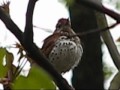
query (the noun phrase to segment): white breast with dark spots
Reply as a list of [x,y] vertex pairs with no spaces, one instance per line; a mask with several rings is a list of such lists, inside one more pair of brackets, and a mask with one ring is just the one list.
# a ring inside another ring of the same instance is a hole
[[58,71],[59,73],[63,73],[71,69],[72,68],[74,68],[79,62],[81,58],[83,51],[82,47],[80,43],[77,44],[69,39],[65,36],[61,36],[56,42],[55,45],[52,50],[50,54],[49,55],[49,59],[50,61],[53,65]]

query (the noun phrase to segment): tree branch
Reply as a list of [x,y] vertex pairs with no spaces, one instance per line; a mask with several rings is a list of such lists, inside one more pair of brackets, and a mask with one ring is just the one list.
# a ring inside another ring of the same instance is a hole
[[[101,33],[101,35],[104,41],[107,46],[108,49],[110,53],[114,63],[119,71],[120,69],[120,55],[114,42],[111,34],[110,31],[104,31],[106,32]],[[120,23],[120,14],[117,13],[103,6],[101,2],[96,2],[96,0],[77,0],[75,1],[80,2],[85,6],[93,9],[108,15],[110,16],[118,22],[116,24]],[[103,28],[107,26],[107,22],[105,20],[101,20],[102,18],[100,17],[104,17],[104,15],[99,13],[99,18],[97,14],[96,17],[98,21],[97,21],[99,26]],[[105,25],[102,24],[103,22],[104,24]]]
[[33,19],[32,21],[33,17],[33,13],[35,5],[35,4],[37,0],[29,0],[27,11],[26,16],[26,23],[24,35],[24,46],[28,54],[28,56],[32,58],[36,63],[47,71],[53,78],[53,79],[59,88],[60,90],[67,89],[73,90],[74,89],[70,86],[69,85],[65,79],[59,74],[49,61],[44,57],[39,49],[33,42]]
[[98,29],[100,28],[96,29],[94,29],[87,31],[79,33],[77,33],[74,35],[65,35],[72,38],[73,37],[79,36],[80,37],[86,35],[96,33],[94,34],[99,33],[101,33],[109,30],[110,29],[114,28],[117,24],[118,26],[118,23],[115,23],[111,25],[112,26],[107,27],[100,29],[102,28]]
[[23,41],[27,43],[28,42],[29,43],[33,43],[33,19],[32,21],[33,17],[33,13],[35,5],[35,4],[37,0],[29,0],[29,1],[26,14],[26,24],[24,34],[24,40],[25,40],[27,41]]
[[0,9],[0,18],[4,23],[9,30],[13,33],[20,42],[22,42],[23,39],[22,38],[23,33],[16,24],[12,21],[10,17],[7,16],[1,8]]
[[39,50],[39,49],[33,42],[33,24],[32,26],[33,13],[34,7],[37,0],[29,0],[28,9],[27,8],[26,19],[26,23],[25,32],[23,33],[13,21],[3,12],[1,8],[0,9],[0,18],[4,23],[9,30],[9,31],[13,33],[20,42],[21,44],[27,52],[30,58],[34,60],[37,64],[47,71],[53,78],[54,81],[59,88],[60,90],[67,89],[72,90],[74,89],[70,86],[69,85],[65,79],[58,73],[57,72],[51,64],[42,54]]
[[100,3],[102,2],[96,2],[96,0],[75,0],[80,3],[81,3],[87,7],[91,8],[98,11],[108,15],[110,16],[118,22],[120,23],[120,14],[117,13],[105,7]]

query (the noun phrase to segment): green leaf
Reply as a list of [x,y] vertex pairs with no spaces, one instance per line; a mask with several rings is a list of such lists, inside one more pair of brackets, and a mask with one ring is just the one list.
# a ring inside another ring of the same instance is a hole
[[4,48],[0,48],[0,78],[5,76],[8,69],[7,67],[3,65],[3,59],[6,54],[6,49]]
[[4,48],[0,48],[0,64],[4,63],[3,62],[3,57],[4,57],[6,53],[6,49]]
[[111,82],[110,85],[109,90],[120,90],[120,72],[118,72],[114,77]]
[[14,84],[13,89],[30,89],[34,90],[39,89],[44,89],[42,90],[47,89],[53,89],[51,90],[55,89],[55,86],[52,80],[44,70],[35,66],[33,66],[30,71],[28,76],[27,77],[21,76],[17,77],[19,78],[15,80]]
[[116,8],[120,10],[120,1],[118,0],[116,3]]

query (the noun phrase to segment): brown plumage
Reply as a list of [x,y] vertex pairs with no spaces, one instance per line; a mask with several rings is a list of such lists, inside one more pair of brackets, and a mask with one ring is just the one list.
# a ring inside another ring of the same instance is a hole
[[53,65],[58,71],[60,73],[66,73],[64,72],[68,71],[76,66],[79,62],[82,56],[83,51],[80,40],[77,36],[73,37],[69,37],[69,35],[75,35],[75,33],[71,28],[71,27],[70,23],[68,19],[61,18],[56,25],[56,29],[53,34],[49,36],[44,40],[44,45],[43,43],[42,49],[41,49],[44,54],[50,61]]

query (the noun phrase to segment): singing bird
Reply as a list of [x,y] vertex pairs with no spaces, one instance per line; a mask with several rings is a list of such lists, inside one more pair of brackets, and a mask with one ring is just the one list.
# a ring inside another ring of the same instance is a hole
[[71,27],[71,24],[69,20],[70,19],[62,18],[60,19],[59,19],[56,25],[56,28],[52,35],[48,36],[44,41],[43,45],[41,49],[43,53],[48,59],[56,69],[59,73],[64,73],[68,71],[78,65],[78,64],[81,59],[83,52],[83,50],[80,39],[76,34]]

